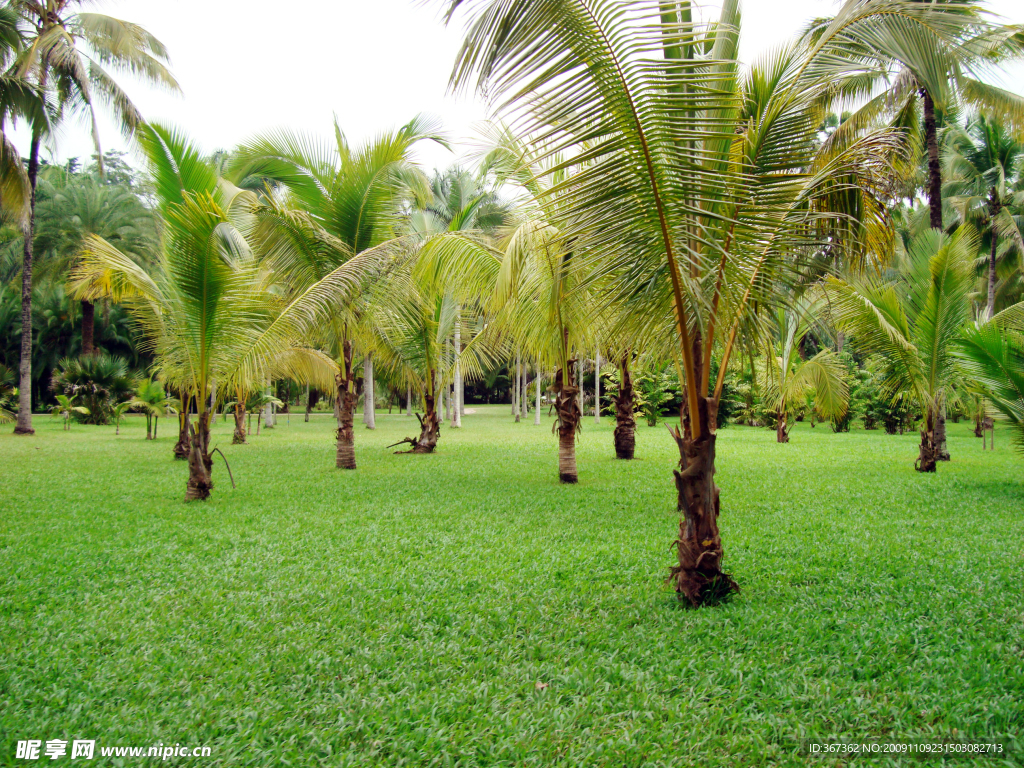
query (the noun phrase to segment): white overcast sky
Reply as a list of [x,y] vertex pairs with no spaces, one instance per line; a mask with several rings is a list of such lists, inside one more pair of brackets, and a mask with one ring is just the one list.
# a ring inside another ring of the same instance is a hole
[[[439,1],[425,5],[417,0],[305,0],[293,3],[267,0],[97,0],[89,7],[142,25],[166,44],[183,95],[168,95],[123,77],[121,81],[148,120],[173,123],[187,131],[205,150],[229,149],[250,135],[281,126],[330,136],[333,113],[352,142],[359,142],[384,129],[400,125],[422,111],[439,117],[453,140],[464,145],[473,135],[473,125],[487,117],[486,106],[472,97],[455,98],[446,94],[449,73],[461,39],[462,28],[442,26]],[[745,0],[740,55],[745,62],[791,37],[812,17],[834,14],[834,0]],[[88,158],[94,152],[85,126],[68,126],[51,159],[58,162],[70,157]],[[437,145],[421,145],[418,158],[426,170],[449,166],[456,157]],[[1023,0],[989,0],[989,9],[1013,23],[1024,23]],[[103,149],[124,149],[120,135],[110,122],[101,120]],[[1024,66],[1010,70],[1001,85],[1024,93]],[[27,138],[22,130],[15,135],[20,148],[27,155]]]

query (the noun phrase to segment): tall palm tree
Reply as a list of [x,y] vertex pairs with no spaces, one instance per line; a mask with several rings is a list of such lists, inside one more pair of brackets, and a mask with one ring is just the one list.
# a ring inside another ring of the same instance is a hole
[[[555,251],[592,262],[594,279],[606,282],[605,301],[624,305],[640,327],[671,317],[686,393],[683,424],[674,433],[680,452],[680,468],[675,474],[681,517],[673,579],[678,593],[695,604],[716,599],[737,587],[722,570],[723,547],[718,528],[719,494],[714,481],[717,407],[740,322],[753,302],[770,300],[774,286],[792,281],[793,256],[812,246],[819,224],[842,218],[829,208],[840,188],[882,189],[891,172],[891,156],[899,141],[889,132],[861,133],[816,155],[814,141],[838,82],[863,71],[862,61],[847,63],[819,44],[793,44],[769,55],[741,78],[738,59],[739,3],[727,0],[716,25],[694,23],[689,3],[613,0],[448,1],[449,17],[462,6],[472,15],[451,79],[455,87],[479,86],[499,106],[514,109],[526,135],[543,136],[549,156],[564,155],[548,175],[577,167],[568,184],[552,184],[540,200],[561,244]],[[871,13],[861,2],[844,6],[851,17]],[[712,354],[720,353],[717,381],[711,382]]]
[[5,132],[9,123],[25,118],[31,131],[37,129],[44,134],[49,131],[49,115],[46,110],[43,96],[36,87],[11,66],[24,47],[24,38],[19,27],[20,19],[18,11],[8,3],[0,7],[0,209],[4,218],[22,226],[27,220],[30,185],[20,152],[14,147]]
[[[231,177],[241,186],[249,186],[257,179],[288,192],[284,201],[265,196],[263,206],[255,213],[258,221],[252,234],[268,264],[277,272],[289,292],[296,295],[350,261],[395,239],[403,222],[404,202],[411,196],[408,189],[419,187],[422,197],[427,197],[425,178],[409,162],[414,144],[425,139],[441,140],[434,125],[418,117],[398,130],[380,136],[362,147],[352,148],[336,123],[334,143],[322,142],[310,137],[283,131],[256,137],[239,148],[231,161]],[[321,330],[321,339],[339,366],[334,388],[337,422],[336,467],[356,469],[353,422],[356,405],[355,349],[367,332],[362,302],[354,294],[350,305],[337,304],[329,322]]]
[[[91,236],[72,278],[79,297],[109,296],[127,303],[154,351],[161,371],[171,388],[182,391],[189,443],[186,501],[207,499],[212,488],[212,450],[209,443],[211,416],[236,383],[288,378],[323,386],[323,381],[331,381],[337,369],[329,357],[305,344],[303,340],[363,283],[366,273],[380,267],[370,253],[326,274],[289,298],[282,300],[271,275],[242,234],[257,202],[254,196],[220,180],[195,146],[177,131],[150,124],[139,130],[139,140],[147,154],[165,227],[162,252],[149,273],[102,238]],[[190,402],[198,417],[195,425],[188,418]]]
[[1024,186],[1021,179],[1024,172],[1024,142],[1004,122],[978,113],[964,127],[958,126],[951,128],[947,143],[945,189],[961,219],[978,224],[989,240],[987,283],[986,319],[995,315],[998,253],[1001,240],[1013,249],[1024,250],[1024,243],[1018,218],[1014,216],[1014,210],[1024,208]]
[[[859,59],[865,66],[864,75],[847,81],[848,94],[873,96],[845,122],[851,130],[886,115],[894,124],[918,134],[924,147],[927,169],[925,183],[930,225],[934,228],[943,228],[942,179],[939,128],[966,105],[1011,120],[1018,129],[1024,127],[1024,97],[991,84],[989,74],[994,64],[1024,55],[1024,35],[1020,26],[1004,26],[986,14],[982,0],[942,0],[938,2],[917,2],[917,7],[901,0],[870,0],[864,3],[846,3],[834,18],[818,20],[809,30],[809,36],[851,62]],[[844,134],[842,126],[834,135],[838,138]],[[920,98],[922,126],[917,111]]]
[[971,315],[970,289],[974,254],[978,243],[974,230],[962,226],[952,236],[930,228],[916,237],[908,256],[908,263],[893,281],[878,277],[844,280],[830,278],[827,289],[837,326],[853,334],[864,348],[883,355],[887,363],[883,391],[891,400],[908,394],[920,410],[922,418],[920,451],[915,466],[919,472],[935,472],[939,449],[936,432],[938,416],[962,375],[956,364],[955,345]]
[[[156,250],[157,224],[154,215],[133,192],[123,186],[108,184],[90,176],[69,178],[65,175],[62,183],[46,191],[37,202],[35,215],[36,229],[34,251],[36,276],[62,280],[70,272],[89,235],[101,237],[140,264],[145,264]],[[94,339],[94,303],[84,299],[81,303],[82,355],[92,355],[98,351]],[[47,185],[40,181],[39,192]]]
[[[102,173],[102,157],[95,109],[99,103],[108,109],[126,137],[132,137],[143,123],[139,111],[108,70],[127,74],[172,90],[178,90],[178,84],[167,67],[167,51],[160,41],[140,26],[105,15],[79,11],[84,0],[10,0],[10,6],[20,17],[26,40],[16,65],[18,73],[40,91],[54,94],[57,123],[83,112],[91,118],[93,139]],[[23,249],[23,275],[22,346],[20,370],[22,394],[16,433],[31,434],[31,295],[33,259],[35,195],[44,125],[37,122],[32,128],[27,170],[29,189],[29,210]]]

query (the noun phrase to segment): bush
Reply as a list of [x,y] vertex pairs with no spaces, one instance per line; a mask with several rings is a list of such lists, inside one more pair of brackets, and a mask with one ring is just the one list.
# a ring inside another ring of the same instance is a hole
[[75,359],[63,358],[58,365],[58,369],[53,376],[51,388],[54,392],[78,398],[77,403],[89,409],[89,414],[75,414],[78,421],[89,424],[110,424],[113,417],[112,405],[129,398],[133,391],[133,379],[123,358],[100,354]]

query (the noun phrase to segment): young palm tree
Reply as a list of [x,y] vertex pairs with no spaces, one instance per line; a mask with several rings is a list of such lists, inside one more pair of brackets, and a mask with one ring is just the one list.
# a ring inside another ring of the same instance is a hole
[[1003,418],[1011,424],[1018,449],[1024,452],[1024,322],[1016,329],[1001,327],[1000,323],[991,321],[977,328],[968,328],[958,342],[957,355],[963,368],[983,389],[986,399]]
[[919,408],[922,418],[920,451],[915,467],[922,472],[935,472],[939,452],[935,433],[938,416],[962,374],[955,363],[955,345],[971,316],[970,288],[977,236],[965,226],[949,236],[934,228],[917,235],[908,255],[909,263],[895,280],[868,278],[846,281],[831,277],[827,289],[837,327],[852,333],[864,348],[883,355],[888,366],[882,392],[893,400],[907,392]]
[[[260,263],[242,234],[256,204],[255,197],[220,180],[193,144],[179,133],[151,124],[138,131],[149,161],[165,226],[162,253],[149,274],[103,239],[92,236],[72,276],[79,297],[108,296],[126,302],[150,343],[166,381],[182,393],[189,441],[187,501],[207,499],[212,488],[212,455],[209,441],[211,417],[225,393],[233,391],[235,383],[287,378],[321,384],[332,379],[337,368],[326,355],[305,345],[304,339],[363,284],[366,272],[380,267],[372,253],[352,260],[284,300],[279,295],[273,275]],[[188,417],[190,401],[198,419],[193,425]]]
[[789,443],[788,416],[796,409],[805,404],[808,396],[813,394],[814,408],[825,418],[839,418],[845,414],[849,401],[849,392],[843,364],[831,349],[823,349],[807,360],[800,354],[800,344],[823,309],[823,303],[802,296],[790,309],[780,308],[773,315],[773,348],[767,351],[762,387],[764,401],[775,410],[777,419],[777,443]]
[[[96,120],[96,106],[101,103],[108,108],[125,136],[133,136],[143,121],[135,105],[117,83],[109,68],[173,90],[179,89],[177,83],[167,68],[167,51],[161,42],[140,26],[101,14],[78,11],[84,0],[48,0],[44,4],[32,0],[10,0],[10,6],[21,18],[26,34],[25,44],[16,64],[18,74],[41,92],[53,92],[58,120],[84,111],[92,120],[94,142],[102,170],[102,157]],[[22,394],[16,433],[31,434],[31,298],[33,259],[35,195],[44,125],[37,122],[33,127],[26,171],[29,187],[29,212],[23,248],[23,289],[21,383]]]
[[175,399],[168,396],[162,383],[153,377],[137,382],[135,395],[129,402],[131,409],[145,413],[147,428],[146,440],[156,440],[156,427],[160,416],[180,410],[180,403]]
[[[714,482],[717,407],[740,322],[753,302],[769,300],[774,286],[791,282],[792,257],[812,245],[819,224],[842,218],[831,208],[843,188],[881,192],[887,183],[898,138],[889,132],[861,134],[816,154],[815,138],[837,83],[864,71],[862,61],[845,63],[830,50],[809,43],[788,46],[764,59],[741,79],[737,59],[739,4],[726,0],[717,24],[705,25],[692,21],[689,3],[615,0],[448,1],[449,15],[462,6],[473,15],[452,75],[455,87],[477,86],[499,105],[514,109],[526,135],[544,136],[548,157],[564,157],[549,168],[549,177],[575,166],[570,184],[551,184],[540,201],[561,245],[551,251],[590,262],[595,280],[605,284],[605,302],[625,307],[633,325],[644,327],[671,316],[686,390],[683,425],[675,434],[680,452],[676,483],[681,516],[673,580],[679,593],[695,604],[718,598],[737,586],[721,569],[723,550],[718,528],[719,494]],[[848,16],[869,14],[868,4],[850,2]],[[715,349],[721,355],[717,382],[709,381]],[[879,216],[880,205],[865,210],[862,217]]]
[[67,432],[70,428],[70,418],[72,414],[89,415],[90,410],[86,407],[73,404],[77,396],[58,395],[56,395],[57,403],[51,410],[52,415],[61,415],[63,419],[63,429]]
[[[244,187],[258,180],[283,188],[288,194],[283,201],[267,196],[256,215],[258,221],[251,233],[268,265],[275,270],[291,295],[300,295],[319,280],[365,253],[384,247],[397,235],[403,219],[403,201],[409,197],[409,187],[419,187],[422,196],[426,198],[425,179],[409,162],[411,148],[422,139],[439,140],[434,126],[418,117],[398,130],[381,136],[361,148],[353,149],[336,124],[334,145],[285,131],[258,137],[240,147],[232,161],[232,178]],[[356,373],[353,363],[356,347],[368,332],[359,295],[352,295],[352,305],[337,304],[329,322],[321,330],[321,342],[335,359],[339,370],[334,385],[337,418],[336,467],[356,469],[353,422],[356,405]]]
[[1024,167],[1024,144],[1007,125],[980,113],[970,120],[965,127],[956,126],[951,128],[947,144],[945,189],[961,219],[978,224],[989,240],[986,318],[991,318],[995,313],[997,277],[997,259],[1001,240],[1011,247],[1024,251],[1024,243],[1018,219],[1012,213],[1024,205],[1024,188],[1021,184]]

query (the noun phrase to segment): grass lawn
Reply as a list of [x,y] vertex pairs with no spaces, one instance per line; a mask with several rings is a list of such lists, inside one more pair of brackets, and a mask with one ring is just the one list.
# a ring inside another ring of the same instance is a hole
[[171,459],[175,421],[161,420],[159,441],[146,443],[144,420],[133,416],[115,438],[113,427],[74,426],[67,434],[49,417],[37,417],[34,439],[0,433],[0,765],[13,764],[17,739],[96,739],[99,745],[210,745],[213,757],[172,763],[235,766],[711,766],[808,765],[797,749],[801,738],[1017,739],[1015,756],[976,759],[979,766],[1024,764],[1024,463],[999,430],[996,451],[983,453],[968,424],[950,425],[951,462],[929,477],[913,471],[917,437],[796,425],[790,445],[777,445],[771,431],[729,427],[717,439],[726,565],[744,591],[724,607],[684,610],[665,585],[678,518],[671,474],[676,448],[662,428],[637,427],[637,461],[615,461],[610,418],[597,428],[587,416],[579,445],[580,485],[559,487],[551,422],[514,424],[502,405],[466,416],[462,431],[444,428],[437,455],[397,457],[383,447],[415,432],[413,418],[382,414],[373,433],[357,422],[357,472],[334,469],[333,419],[322,414],[306,425],[300,415],[242,446],[230,446],[230,424],[217,420],[214,436],[230,459],[238,488],[232,491],[221,457],[215,456],[215,494],[209,503],[183,504],[187,467]]

